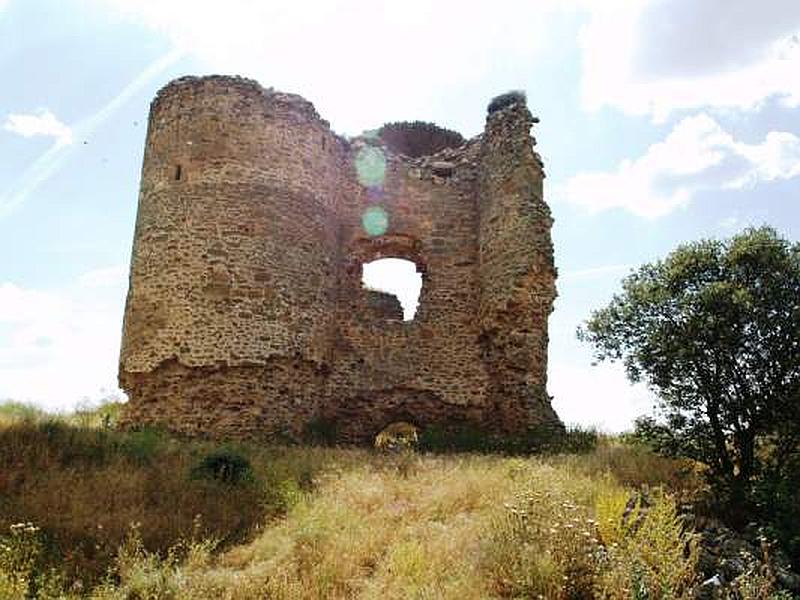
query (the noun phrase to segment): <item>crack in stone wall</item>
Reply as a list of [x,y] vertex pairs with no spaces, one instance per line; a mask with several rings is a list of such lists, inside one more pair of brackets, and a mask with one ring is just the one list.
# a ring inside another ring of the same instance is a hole
[[[550,213],[542,197],[543,168],[529,134],[533,119],[524,104],[515,104],[488,116],[484,133],[460,146],[416,159],[394,154],[373,138],[344,139],[334,134],[306,99],[268,89],[243,78],[215,76],[174,80],[159,92],[150,109],[120,361],[120,384],[130,397],[124,420],[127,425],[158,424],[189,434],[236,437],[300,436],[310,422],[323,418],[335,424],[343,441],[368,442],[392,419],[408,420],[422,426],[467,423],[497,434],[516,433],[539,424],[560,425],[546,392],[547,320],[556,293]],[[424,280],[415,319],[404,323],[399,305],[362,286],[362,264],[387,256],[412,260]],[[367,147],[379,148],[386,170],[378,185],[360,183],[355,163]],[[387,215],[386,232],[370,235],[363,226],[364,211],[377,206]]]

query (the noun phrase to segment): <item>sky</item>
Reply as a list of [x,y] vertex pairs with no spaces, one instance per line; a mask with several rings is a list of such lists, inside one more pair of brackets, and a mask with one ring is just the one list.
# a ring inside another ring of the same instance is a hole
[[[593,311],[607,304],[628,272],[690,240],[730,237],[748,226],[771,225],[788,240],[800,240],[800,3],[795,0],[605,0],[383,1],[283,2],[228,0],[224,3],[177,0],[0,0],[0,397],[63,410],[118,394],[115,377],[149,101],[160,87],[182,74],[240,74],[311,100],[336,132],[351,136],[398,119],[432,121],[471,137],[483,129],[486,105],[493,96],[512,89],[525,90],[531,111],[542,120],[533,130],[546,166],[545,197],[553,213],[559,296],[550,323],[549,391],[562,420],[618,432],[652,409],[653,397],[644,385],[630,386],[619,364],[593,364],[591,348],[575,339],[575,330]],[[406,289],[414,276],[390,268],[370,274],[370,286]]]

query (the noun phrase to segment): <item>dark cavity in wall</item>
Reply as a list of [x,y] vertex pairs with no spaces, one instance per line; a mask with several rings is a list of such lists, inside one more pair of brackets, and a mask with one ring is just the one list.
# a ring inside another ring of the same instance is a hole
[[378,131],[378,135],[391,151],[411,157],[419,157],[434,154],[446,148],[455,148],[462,145],[465,141],[462,135],[455,131],[440,127],[434,124],[420,121],[412,122],[394,122],[383,125]]

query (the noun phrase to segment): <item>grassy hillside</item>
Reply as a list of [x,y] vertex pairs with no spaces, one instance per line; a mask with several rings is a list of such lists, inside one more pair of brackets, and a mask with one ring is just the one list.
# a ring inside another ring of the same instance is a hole
[[[589,453],[523,457],[470,454],[420,454],[410,451],[388,454],[366,450],[236,445],[180,440],[160,432],[113,432],[114,407],[56,419],[21,406],[0,406],[0,599],[9,598],[278,598],[689,598],[699,581],[696,537],[682,525],[676,506],[696,500],[703,491],[692,465],[654,456],[642,448],[605,438]],[[770,598],[770,577],[754,570],[738,583],[741,598]]]

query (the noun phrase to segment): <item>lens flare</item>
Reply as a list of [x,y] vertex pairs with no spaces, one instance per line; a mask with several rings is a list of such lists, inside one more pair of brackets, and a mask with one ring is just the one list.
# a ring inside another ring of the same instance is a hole
[[355,166],[359,182],[366,187],[378,187],[383,185],[385,179],[386,163],[386,159],[383,151],[379,148],[371,146],[366,146],[358,151],[355,160]]
[[373,237],[384,234],[388,230],[389,222],[389,217],[386,211],[381,206],[373,206],[366,209],[362,215],[362,226],[368,235]]

